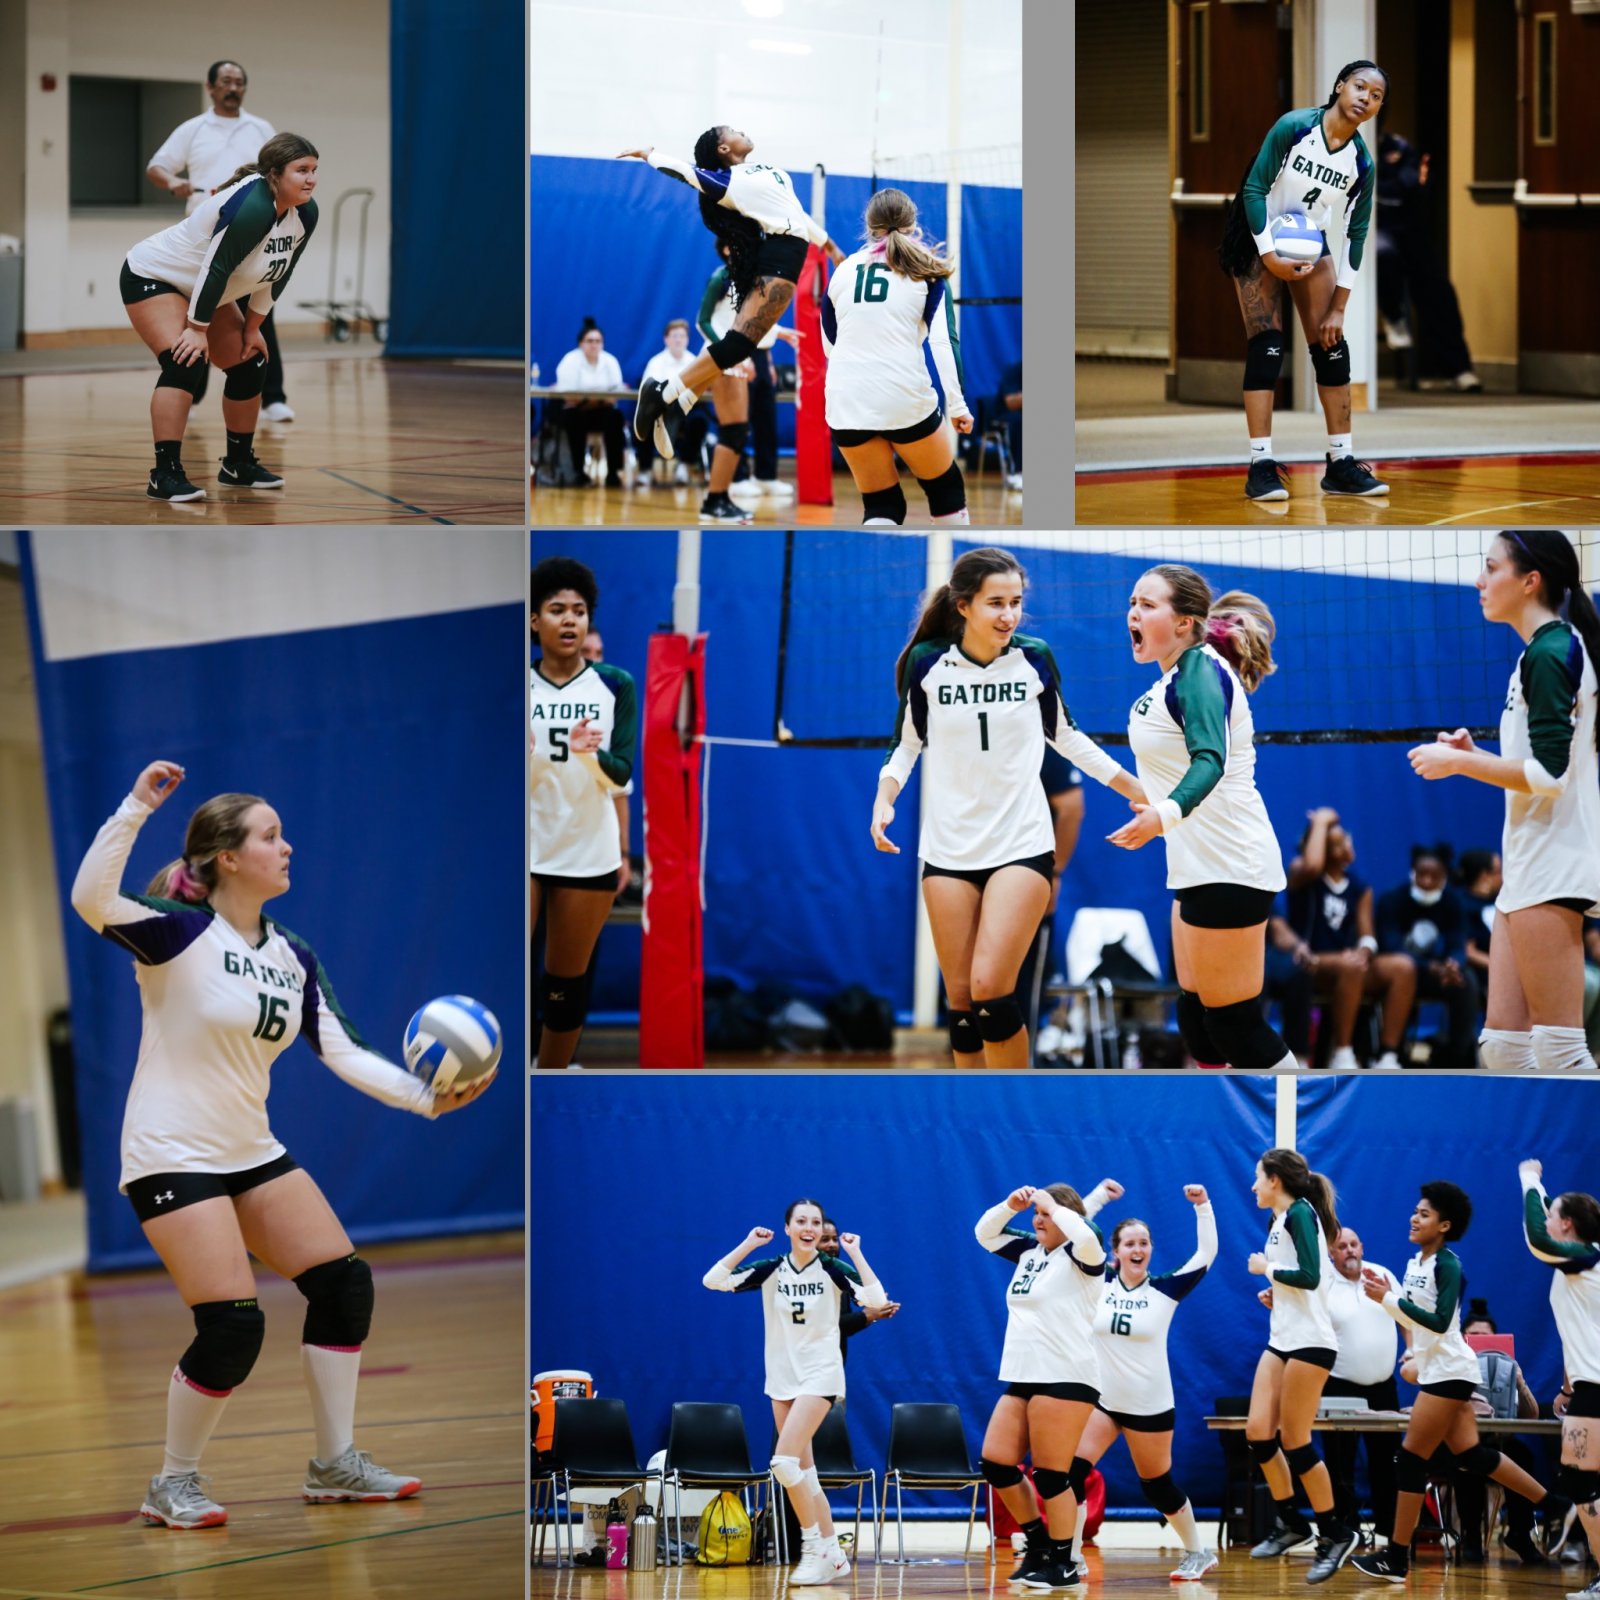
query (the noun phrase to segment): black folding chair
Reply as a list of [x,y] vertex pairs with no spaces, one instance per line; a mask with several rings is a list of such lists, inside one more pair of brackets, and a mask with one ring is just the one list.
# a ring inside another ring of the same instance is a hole
[[895,1491],[897,1530],[897,1564],[905,1563],[902,1489],[962,1491],[971,1488],[972,1494],[964,1556],[969,1559],[979,1493],[985,1482],[981,1473],[973,1467],[958,1406],[948,1403],[899,1403],[892,1408],[888,1458],[884,1476],[883,1506],[875,1536],[875,1551],[881,1551],[882,1524],[887,1512],[888,1491],[892,1482]]
[[[660,1471],[640,1466],[625,1402],[619,1398],[557,1398],[552,1446],[544,1470],[533,1478],[535,1514],[541,1502],[543,1485],[548,1485],[551,1515],[556,1527],[556,1563],[560,1566],[560,1533],[564,1523],[567,1531],[567,1565],[574,1565],[575,1543],[570,1520],[571,1492],[574,1487],[616,1487],[619,1492],[661,1478]],[[540,1520],[536,1557],[543,1563],[544,1523]],[[559,1508],[563,1495],[566,1500],[565,1512]]]
[[879,1507],[876,1470],[857,1466],[842,1403],[835,1402],[812,1438],[812,1452],[819,1483],[823,1489],[855,1487],[857,1491],[855,1518],[855,1547],[859,1552],[863,1494],[869,1486],[872,1494],[872,1523],[875,1537],[874,1556],[878,1556],[877,1529]]
[[758,1490],[753,1525],[761,1510],[760,1486],[769,1482],[769,1470],[752,1468],[742,1410],[737,1404],[681,1402],[673,1404],[662,1486],[673,1490],[673,1513],[679,1564],[683,1564],[681,1495],[683,1488],[739,1489],[748,1509],[750,1489]]

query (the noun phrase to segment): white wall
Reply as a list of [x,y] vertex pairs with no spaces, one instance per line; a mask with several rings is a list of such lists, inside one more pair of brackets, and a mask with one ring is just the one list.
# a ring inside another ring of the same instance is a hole
[[0,232],[20,236],[23,224],[24,186],[21,156],[24,138],[24,88],[26,68],[25,37],[26,13],[24,0],[0,0]]
[[[206,69],[216,58],[241,58],[251,80],[245,106],[277,128],[307,135],[320,150],[319,229],[281,305],[280,321],[320,321],[294,303],[327,295],[333,202],[348,187],[374,188],[367,245],[365,298],[381,312],[388,312],[389,184],[388,0],[277,0],[269,10],[248,0],[22,0],[28,12],[26,83],[26,278],[23,327],[28,334],[125,325],[116,282],[125,251],[152,225],[141,218],[68,217],[67,80],[73,74],[171,79],[193,75],[196,114],[208,106],[202,87]],[[356,203],[351,202],[341,242],[339,295],[354,294]],[[53,94],[38,87],[45,72],[58,78]]]

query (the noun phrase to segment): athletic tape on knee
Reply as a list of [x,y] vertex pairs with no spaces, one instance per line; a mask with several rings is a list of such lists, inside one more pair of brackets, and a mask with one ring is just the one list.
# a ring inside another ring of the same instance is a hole
[[1206,1024],[1206,1013],[1197,993],[1181,989],[1177,1004],[1177,1017],[1180,1035],[1191,1058],[1198,1064],[1221,1066],[1224,1059]]
[[865,526],[903,526],[907,513],[907,501],[902,487],[898,482],[890,488],[863,492],[863,518]]
[[1187,1504],[1187,1496],[1177,1484],[1170,1471],[1154,1478],[1140,1478],[1140,1486],[1149,1504],[1163,1516],[1170,1517]]
[[1243,385],[1244,391],[1261,390],[1273,390],[1280,378],[1284,359],[1284,337],[1281,331],[1268,330],[1252,335],[1248,342]]
[[266,361],[264,357],[255,356],[226,369],[224,397],[231,400],[246,400],[259,397],[264,386]]
[[198,395],[203,386],[206,372],[206,365],[203,359],[198,358],[190,365],[179,364],[170,349],[161,353],[158,358],[161,369],[155,387],[179,389],[190,394],[192,398]]
[[1450,1453],[1452,1460],[1457,1469],[1482,1477],[1488,1477],[1500,1466],[1501,1452],[1481,1441],[1468,1450]]
[[197,1334],[178,1362],[178,1371],[193,1387],[218,1395],[226,1394],[246,1380],[259,1354],[264,1337],[265,1317],[254,1298],[244,1300],[201,1303],[191,1307]]
[[1511,1071],[1533,1071],[1537,1067],[1532,1031],[1494,1029],[1486,1028],[1480,1033],[1478,1041],[1481,1064],[1485,1069]]
[[315,1266],[298,1275],[293,1282],[308,1302],[302,1336],[304,1343],[331,1348],[359,1349],[369,1335],[375,1297],[370,1266],[355,1254]]
[[1210,1034],[1225,1061],[1235,1069],[1246,1071],[1269,1071],[1281,1064],[1289,1053],[1282,1039],[1265,1020],[1259,996],[1225,1006],[1205,1009],[1205,1021]]
[[1071,1482],[1068,1472],[1058,1469],[1034,1465],[1033,1474],[1034,1485],[1041,1499],[1048,1501],[1066,1493],[1071,1486]]
[[773,1477],[786,1489],[796,1487],[802,1480],[804,1475],[798,1457],[786,1455],[774,1455],[771,1459],[770,1470]]
[[974,1000],[973,1007],[983,1039],[988,1043],[1002,1043],[1014,1037],[1025,1026],[1025,1020],[1017,998],[1013,995]]
[[1086,1495],[1089,1476],[1094,1469],[1094,1463],[1087,1458],[1074,1456],[1068,1472],[1069,1482],[1077,1498],[1081,1501]]
[[1019,1484],[1024,1477],[1019,1465],[996,1462],[986,1458],[980,1458],[980,1471],[986,1482],[998,1491]]
[[1581,1505],[1588,1505],[1592,1502],[1600,1501],[1600,1471],[1591,1471],[1568,1465],[1562,1465],[1557,1472],[1554,1486],[1557,1492]]
[[1397,1491],[1420,1494],[1426,1491],[1428,1468],[1426,1459],[1401,1445],[1396,1456],[1395,1482]]
[[1565,1027],[1536,1024],[1531,1031],[1531,1049],[1539,1070],[1549,1072],[1580,1070],[1593,1070],[1596,1063],[1588,1048],[1584,1029],[1577,1027]]
[[917,479],[928,499],[929,513],[935,517],[950,516],[964,509],[967,505],[964,478],[958,464],[952,460],[950,467],[938,477],[933,479]]
[[1302,1479],[1322,1461],[1314,1443],[1309,1440],[1301,1445],[1284,1448],[1284,1454],[1292,1472],[1296,1477]]
[[1351,377],[1350,351],[1342,335],[1338,342],[1330,349],[1325,349],[1318,343],[1308,345],[1316,376],[1316,381],[1319,387],[1337,387],[1350,385]]
[[1280,1445],[1278,1438],[1274,1436],[1267,1439],[1246,1439],[1248,1452],[1254,1461],[1263,1465],[1279,1453]]
[[752,357],[757,351],[757,344],[743,333],[734,328],[709,345],[708,349],[717,367],[725,371]]
[[737,455],[743,453],[749,432],[748,423],[736,422],[727,424],[719,424],[717,441],[719,446],[728,449]]
[[587,974],[565,977],[546,972],[540,977],[541,1015],[544,1027],[554,1032],[567,1032],[582,1028],[587,1015],[588,1003]]
[[951,1048],[954,1053],[962,1055],[981,1055],[983,1048],[983,1038],[978,1026],[976,1015],[972,1010],[953,1010],[948,1011],[948,1031]]

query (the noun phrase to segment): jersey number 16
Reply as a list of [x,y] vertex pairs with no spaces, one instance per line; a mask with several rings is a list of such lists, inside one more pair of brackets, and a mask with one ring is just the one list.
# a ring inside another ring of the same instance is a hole
[[259,1006],[257,1023],[252,1031],[252,1037],[260,1038],[266,1042],[275,1042],[283,1038],[287,1025],[286,1015],[289,1002],[286,996],[269,996],[264,993],[258,993]]

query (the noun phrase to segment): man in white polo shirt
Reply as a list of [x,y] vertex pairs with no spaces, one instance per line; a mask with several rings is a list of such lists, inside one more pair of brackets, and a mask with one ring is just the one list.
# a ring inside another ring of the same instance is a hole
[[[146,171],[151,183],[186,201],[186,213],[191,213],[242,166],[255,162],[262,146],[276,130],[265,120],[242,109],[248,81],[243,67],[229,59],[213,63],[207,72],[207,92],[213,108],[178,125],[151,158]],[[295,415],[287,404],[274,315],[269,315],[261,328],[268,350],[260,415],[263,421],[287,422]],[[205,393],[203,381],[195,402]]]

